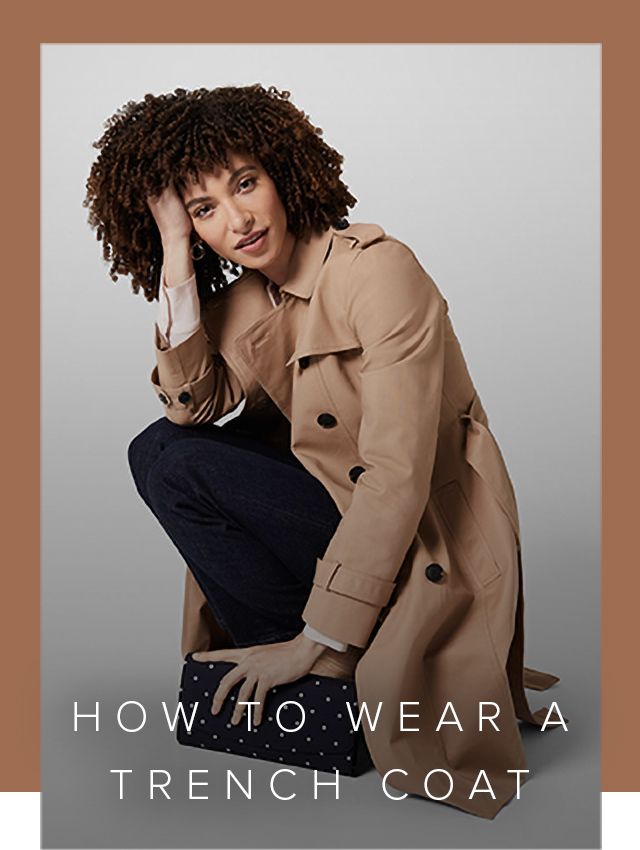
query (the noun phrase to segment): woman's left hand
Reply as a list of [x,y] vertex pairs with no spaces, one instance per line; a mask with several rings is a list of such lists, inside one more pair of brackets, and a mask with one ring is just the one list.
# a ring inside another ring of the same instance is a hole
[[215,693],[211,710],[213,714],[218,714],[230,690],[239,682],[244,679],[237,698],[231,722],[235,725],[239,723],[247,707],[239,703],[251,701],[258,702],[258,706],[253,706],[252,721],[255,726],[261,722],[265,699],[269,689],[277,685],[294,681],[308,673],[326,647],[322,644],[313,641],[301,633],[291,641],[255,646],[247,648],[193,653],[193,659],[198,662],[209,662],[222,661],[235,662],[236,666],[222,678]]

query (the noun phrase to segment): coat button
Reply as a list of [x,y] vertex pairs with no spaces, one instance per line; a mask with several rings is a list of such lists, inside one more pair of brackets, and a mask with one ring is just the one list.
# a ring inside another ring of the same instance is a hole
[[159,400],[163,403],[161,404],[167,405],[169,402],[169,398],[168,400],[167,396],[162,393],[159,393],[158,396]]
[[333,226],[334,229],[340,231],[348,228],[349,226],[349,222],[345,219],[341,219],[336,222]]
[[298,361],[299,366],[301,370],[303,370],[307,369],[310,364],[310,358],[307,356],[302,356]]
[[179,402],[186,405],[187,404],[191,401],[191,394],[185,391],[180,394],[178,398]]
[[357,465],[350,470],[348,474],[351,481],[355,484],[362,473],[366,471],[364,467]]
[[436,583],[440,581],[444,575],[444,570],[438,563],[433,563],[426,567],[425,572],[426,578],[431,581]]
[[334,428],[337,424],[337,420],[332,414],[328,413],[322,413],[317,417],[317,421],[320,426],[326,429]]

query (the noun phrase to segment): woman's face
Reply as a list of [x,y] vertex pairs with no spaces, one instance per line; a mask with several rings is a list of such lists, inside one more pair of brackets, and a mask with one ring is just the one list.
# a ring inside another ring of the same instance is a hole
[[198,235],[220,256],[248,268],[257,269],[277,284],[282,284],[285,280],[295,238],[287,228],[286,213],[272,180],[257,160],[246,153],[235,152],[228,155],[228,169],[216,165],[212,172],[201,175],[198,183],[189,182],[182,192],[183,202]]

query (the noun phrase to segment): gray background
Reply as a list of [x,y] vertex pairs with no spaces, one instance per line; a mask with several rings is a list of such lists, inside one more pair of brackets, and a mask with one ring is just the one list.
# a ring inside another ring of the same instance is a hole
[[[599,415],[600,49],[598,45],[45,45],[43,49],[43,724],[42,766],[43,846],[50,848],[332,847],[589,848],[599,846],[599,590]],[[272,798],[268,784],[273,765],[178,747],[166,726],[160,702],[174,703],[181,666],[179,650],[183,569],[179,557],[134,492],[125,462],[126,446],[135,433],[163,414],[148,384],[155,306],[131,295],[127,279],[112,284],[80,203],[102,122],[126,101],[185,87],[256,83],[285,88],[345,157],[345,178],[359,202],[350,219],[377,222],[411,246],[446,296],[470,368],[513,478],[521,512],[526,580],[527,663],[563,677],[551,695],[533,695],[535,708],[554,698],[572,721],[569,732],[523,730],[532,775],[519,801],[512,801],[492,823],[417,797],[394,803],[383,796],[376,772],[342,781],[339,802],[328,789],[314,802],[312,775],[300,770],[290,784],[299,796],[287,803]],[[133,699],[147,707],[148,725],[135,735],[116,727],[117,707]],[[227,766],[243,777],[252,767],[255,798],[224,798]],[[188,769],[209,768],[209,801],[188,801]],[[148,800],[149,769],[170,771],[172,800]],[[100,733],[87,720],[73,733],[73,700],[87,713],[100,701]],[[124,801],[119,801],[115,768],[132,768]]]

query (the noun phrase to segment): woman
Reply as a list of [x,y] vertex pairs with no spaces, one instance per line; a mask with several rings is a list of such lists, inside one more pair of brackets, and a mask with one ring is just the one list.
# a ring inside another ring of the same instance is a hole
[[[374,732],[364,727],[374,763],[393,788],[425,795],[424,778],[432,770],[428,794],[489,818],[517,791],[514,772],[526,768],[516,717],[535,723],[523,691],[522,599],[517,509],[509,478],[448,318],[446,301],[408,248],[375,225],[350,225],[343,219],[355,201],[340,178],[342,157],[321,139],[319,130],[281,92],[256,86],[176,93],[129,104],[109,122],[88,182],[87,204],[113,274],[132,274],[134,290],[160,302],[153,383],[167,416],[133,441],[129,454],[136,486],[189,565],[182,646],[198,660],[235,661],[213,699],[214,714],[233,685],[242,682],[238,701],[257,701],[256,724],[267,689],[312,671],[340,677],[355,675],[359,698],[373,710],[383,704]],[[478,724],[479,703],[490,703],[500,722]],[[529,671],[530,686],[545,688],[555,679]],[[473,790],[481,770],[493,789]],[[236,415],[222,427],[211,424],[234,411]]]

